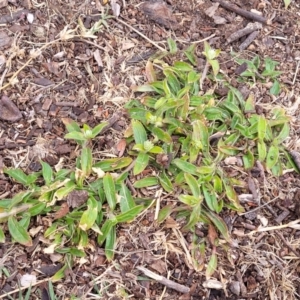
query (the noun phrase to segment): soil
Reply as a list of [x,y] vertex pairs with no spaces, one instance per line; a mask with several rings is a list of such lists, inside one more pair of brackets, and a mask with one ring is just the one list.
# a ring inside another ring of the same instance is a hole
[[[300,3],[294,0],[286,10],[283,0],[258,1],[233,1],[241,8],[248,11],[255,10],[272,22],[268,25],[263,24],[256,37],[243,52],[238,48],[247,37],[242,37],[231,43],[227,42],[231,34],[245,27],[251,20],[220,6],[209,17],[207,11],[216,1],[189,0],[168,0],[164,4],[151,1],[126,0],[110,1],[0,0],[0,171],[5,167],[20,167],[29,173],[40,169],[40,158],[53,166],[60,162],[67,166],[73,164],[77,154],[76,145],[63,139],[66,132],[62,119],[68,118],[94,126],[104,120],[112,120],[110,129],[93,143],[97,159],[117,154],[118,145],[128,124],[127,116],[122,107],[129,99],[140,96],[133,93],[133,87],[146,82],[145,66],[148,58],[161,48],[167,49],[167,38],[172,37],[177,43],[179,49],[184,49],[192,43],[197,44],[198,70],[202,70],[205,64],[202,39],[207,39],[213,48],[222,50],[219,60],[222,72],[229,78],[231,84],[247,95],[251,90],[262,110],[265,105],[278,105],[285,108],[291,117],[291,135],[286,142],[289,149],[298,153],[299,143],[299,126],[300,76],[298,72],[300,57]],[[278,179],[266,174],[258,166],[245,176],[249,194],[261,200],[257,203],[242,203],[247,213],[240,215],[230,212],[223,213],[222,217],[226,222],[235,241],[235,247],[217,247],[218,265],[212,279],[206,279],[204,263],[202,270],[195,270],[189,265],[188,250],[193,235],[185,233],[181,236],[177,222],[171,219],[162,225],[157,225],[154,221],[155,208],[132,223],[119,226],[117,251],[113,262],[107,262],[102,248],[93,243],[87,257],[77,262],[72,270],[68,270],[62,280],[54,283],[54,291],[59,299],[213,299],[300,299],[299,260],[300,228],[280,226],[299,219],[300,187],[300,176],[290,170]],[[50,299],[47,280],[61,268],[60,256],[44,254],[43,250],[46,246],[41,236],[36,235],[33,246],[28,248],[9,242],[0,245],[0,299],[18,299],[18,283],[23,274],[34,274],[40,282],[32,288],[30,299]],[[269,95],[269,84],[247,84],[236,81],[237,65],[233,59],[232,51],[240,57],[250,59],[257,55],[262,59],[268,56],[279,63],[281,91],[278,96]],[[64,29],[76,29],[79,17],[88,29],[106,13],[110,15],[117,14],[120,7],[119,17],[107,19],[105,24],[94,38],[76,36],[68,39],[56,41]],[[136,266],[145,266],[156,273],[190,289],[189,293],[183,294],[145,276]],[[11,198],[21,187],[12,183],[6,175],[0,173],[0,199]],[[262,225],[266,227],[278,226],[274,229],[248,234]],[[207,234],[207,228],[200,228],[197,235],[204,238]],[[35,227],[42,226],[44,221],[37,218]],[[3,269],[7,270],[8,276],[4,274]]]

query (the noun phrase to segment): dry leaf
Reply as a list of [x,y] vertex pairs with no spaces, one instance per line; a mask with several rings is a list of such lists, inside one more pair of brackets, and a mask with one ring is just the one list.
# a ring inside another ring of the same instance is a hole
[[140,9],[151,19],[159,24],[171,29],[177,29],[179,25],[174,15],[173,15],[171,10],[165,2],[160,1],[156,2],[150,2],[150,1],[143,3],[140,7]]
[[111,6],[114,16],[117,17],[120,15],[120,8],[121,8],[119,4],[118,4],[116,0],[111,0]]
[[99,49],[97,49],[93,54],[94,58],[96,61],[99,67],[103,67],[103,63],[101,58]]
[[20,280],[20,283],[22,287],[28,287],[34,285],[36,283],[37,279],[35,275],[27,274],[27,273],[23,275]]
[[84,190],[74,190],[68,194],[67,199],[68,206],[74,208],[78,207],[82,205],[87,201],[88,197],[88,192]]
[[156,260],[155,262],[150,265],[150,267],[159,273],[162,274],[166,273],[166,263],[164,261],[160,260]]
[[0,120],[8,121],[13,122],[19,121],[22,117],[22,115],[19,109],[18,108],[7,96],[3,95],[0,101],[0,108],[1,106],[0,113]]
[[53,74],[58,75],[59,73],[59,64],[56,62],[48,62],[46,63],[42,63],[42,66],[49,72]]
[[118,152],[119,152],[119,155],[117,156],[122,157],[125,151],[126,147],[126,141],[125,139],[121,139],[118,143],[116,147]]
[[69,210],[69,206],[68,205],[65,201],[60,207],[58,211],[55,212],[54,216],[54,220],[59,219],[63,217],[68,214]]
[[155,81],[156,81],[156,76],[153,66],[152,62],[148,60],[146,64],[145,71],[147,79],[148,82],[151,83]]
[[210,223],[209,225],[208,230],[208,239],[211,245],[214,246],[215,246],[215,240],[216,240],[218,236],[214,226],[213,227]]

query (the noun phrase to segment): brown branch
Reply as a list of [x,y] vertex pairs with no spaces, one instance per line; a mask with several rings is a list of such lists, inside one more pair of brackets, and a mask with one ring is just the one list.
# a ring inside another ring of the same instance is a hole
[[227,42],[228,44],[233,42],[234,41],[238,40],[238,39],[251,33],[257,30],[262,28],[262,26],[261,24],[256,22],[257,23],[250,23],[244,28],[235,32],[228,37]]
[[246,49],[258,35],[259,33],[259,31],[254,31],[254,33],[253,31],[239,47],[239,50],[242,51]]
[[248,19],[256,21],[264,24],[268,24],[269,26],[270,21],[264,17],[255,13],[250,12],[240,8],[235,5],[232,4],[221,0],[212,0],[213,2],[217,2],[221,5],[220,6],[226,9],[236,13]]
[[137,269],[141,271],[147,276],[166,286],[167,287],[175,290],[182,293],[188,293],[190,292],[190,288],[183,285],[179,284],[164,277],[155,273],[144,267],[138,266]]

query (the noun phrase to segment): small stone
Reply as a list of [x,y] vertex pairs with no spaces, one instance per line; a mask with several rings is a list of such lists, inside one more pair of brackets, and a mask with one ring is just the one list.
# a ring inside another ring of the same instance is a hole
[[231,292],[235,295],[239,296],[240,294],[240,283],[238,281],[234,281],[230,283],[229,288]]

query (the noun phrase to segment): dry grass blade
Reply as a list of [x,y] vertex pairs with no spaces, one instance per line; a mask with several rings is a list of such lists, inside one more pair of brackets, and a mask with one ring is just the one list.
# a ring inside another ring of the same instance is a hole
[[146,268],[145,267],[137,266],[136,268],[141,271],[147,276],[168,287],[182,293],[189,293],[190,289],[190,288],[183,285],[179,284],[153,272]]

